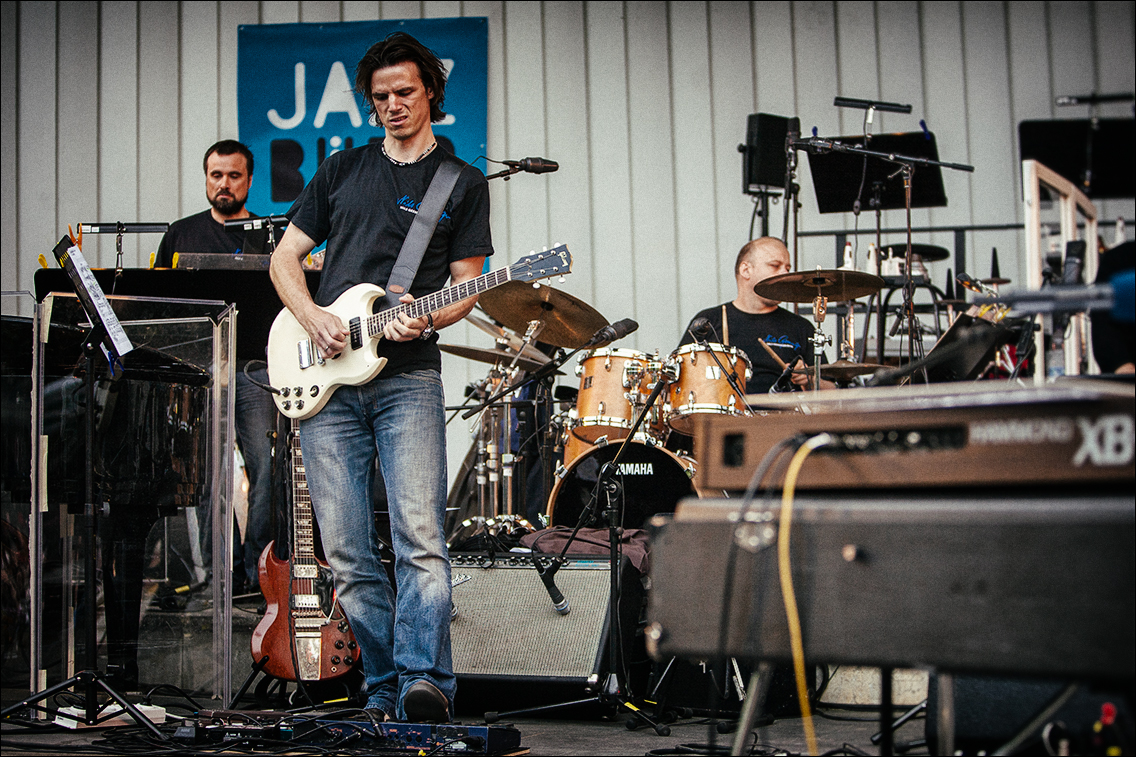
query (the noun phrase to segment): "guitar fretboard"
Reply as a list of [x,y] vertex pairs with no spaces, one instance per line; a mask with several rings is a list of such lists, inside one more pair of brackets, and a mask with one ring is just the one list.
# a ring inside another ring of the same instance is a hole
[[[292,419],[291,445],[293,482],[293,538],[291,560],[291,569],[293,584],[292,594],[295,598],[314,597],[317,593],[316,584],[319,568],[314,549],[314,536],[312,502],[306,479],[306,471],[303,462],[298,419]],[[301,599],[293,609],[297,617],[323,615],[317,601],[313,607],[304,606],[309,603]]]
[[400,313],[405,313],[409,318],[416,319],[501,285],[512,279],[512,266],[487,273],[470,280],[456,284],[416,300],[380,312],[366,318],[367,336],[373,338],[381,334],[386,325],[396,320]]

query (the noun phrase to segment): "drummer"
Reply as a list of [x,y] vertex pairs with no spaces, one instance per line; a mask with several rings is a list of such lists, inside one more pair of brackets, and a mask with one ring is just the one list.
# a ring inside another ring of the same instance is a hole
[[[804,390],[812,388],[811,376],[804,369],[813,362],[813,348],[810,338],[814,332],[814,325],[804,318],[781,307],[779,301],[767,299],[755,293],[753,287],[763,279],[791,272],[789,251],[778,238],[763,237],[748,242],[738,253],[734,269],[738,296],[731,302],[703,310],[694,317],[683,335],[680,346],[696,342],[691,329],[702,319],[706,319],[710,328],[705,336],[699,335],[699,340],[735,346],[745,352],[752,362],[752,374],[746,384],[746,394],[768,393],[775,386],[777,391]],[[819,386],[823,389],[836,388],[832,382],[822,379]],[[770,349],[776,354],[780,362],[768,353]],[[794,372],[785,371],[786,366],[793,367]],[[822,362],[827,363],[827,357],[822,355]],[[763,340],[769,349],[762,346]]]

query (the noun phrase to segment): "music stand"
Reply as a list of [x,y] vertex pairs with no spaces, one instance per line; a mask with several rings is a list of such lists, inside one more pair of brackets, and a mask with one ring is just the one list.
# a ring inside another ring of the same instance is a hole
[[38,703],[74,686],[84,699],[83,714],[69,718],[88,726],[95,726],[119,715],[119,711],[101,714],[110,701],[100,708],[97,695],[100,688],[139,724],[163,741],[167,738],[149,718],[110,685],[98,667],[96,594],[95,585],[95,537],[94,470],[93,466],[96,350],[101,349],[106,356],[113,378],[116,365],[121,369],[123,357],[134,349],[77,244],[73,245],[69,236],[64,236],[53,250],[58,263],[66,270],[92,327],[83,344],[86,396],[85,429],[84,575],[86,614],[85,643],[86,668],[70,678],[3,710],[0,716],[5,718],[27,707],[47,713],[47,709]]
[[[906,191],[903,173],[891,162],[843,150],[808,153],[819,213],[852,212],[859,213],[866,199],[868,207],[875,211],[877,252],[882,250],[882,211],[910,208],[946,207],[948,203],[943,184],[936,139],[933,132],[916,132],[881,134],[867,138],[863,135],[835,138],[829,140],[847,148],[908,157],[931,162],[920,164],[920,170],[910,176],[910,206],[906,201]],[[876,300],[877,335],[877,362],[883,363],[886,334],[882,295],[873,295],[868,304],[868,316],[865,323],[865,350],[872,308],[872,298]],[[875,274],[880,275],[882,253],[878,253]],[[905,284],[905,310],[912,307],[906,295],[910,294]],[[910,260],[905,269],[905,282],[910,281]],[[909,339],[914,340],[914,335],[909,332]]]
[[1021,160],[1034,159],[1066,178],[1092,199],[1129,198],[1136,196],[1136,119],[1115,119],[1038,120],[1021,121],[1018,126]]

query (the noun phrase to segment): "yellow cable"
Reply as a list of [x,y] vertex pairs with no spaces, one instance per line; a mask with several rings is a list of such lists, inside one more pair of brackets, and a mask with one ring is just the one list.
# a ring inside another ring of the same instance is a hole
[[790,555],[790,533],[793,499],[797,478],[805,460],[814,450],[831,443],[831,436],[822,433],[807,440],[797,451],[788,466],[784,486],[778,540],[778,558],[780,582],[787,616],[796,683],[804,730],[809,753],[813,755],[819,754],[811,710],[808,699],[803,644],[799,614],[792,581]]

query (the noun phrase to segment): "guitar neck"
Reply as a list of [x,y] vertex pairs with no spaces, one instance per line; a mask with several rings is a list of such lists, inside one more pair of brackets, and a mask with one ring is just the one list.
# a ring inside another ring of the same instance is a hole
[[314,548],[314,537],[312,503],[306,480],[306,470],[303,462],[298,419],[292,419],[291,447],[293,482],[293,539],[291,559],[293,579],[313,579],[318,569]]
[[448,306],[501,285],[512,279],[512,268],[503,268],[451,286],[416,300],[382,311],[366,318],[367,336],[374,338],[381,334],[386,325],[396,320],[400,313],[405,313],[409,318],[416,319],[443,309]]

